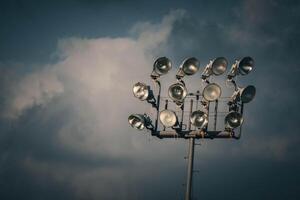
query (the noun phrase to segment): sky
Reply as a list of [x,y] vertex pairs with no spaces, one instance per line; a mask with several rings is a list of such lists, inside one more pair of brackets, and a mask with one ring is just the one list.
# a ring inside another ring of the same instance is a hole
[[[173,71],[162,78],[164,94],[169,84],[173,83],[176,69],[187,56],[200,59],[201,69],[212,59],[219,56],[225,56],[230,64],[246,55],[255,58],[255,69],[248,76],[238,77],[239,86],[256,85],[256,98],[245,107],[243,134],[240,140],[199,140],[195,150],[194,174],[192,199],[222,199],[241,200],[280,199],[293,200],[300,199],[300,155],[298,123],[300,118],[297,104],[300,100],[299,62],[300,42],[300,1],[293,0],[189,1],[131,1],[63,0],[59,1],[5,0],[0,2],[0,174],[0,199],[12,200],[16,199],[33,200],[46,199],[80,200],[109,199],[148,200],[183,199],[186,174],[188,141],[183,139],[160,139],[152,137],[149,132],[133,130],[126,121],[131,113],[154,113],[149,105],[134,98],[132,94],[132,85],[140,80],[155,88],[149,77],[154,60],[162,55],[172,59]],[[189,88],[198,89],[200,74],[185,79]]]

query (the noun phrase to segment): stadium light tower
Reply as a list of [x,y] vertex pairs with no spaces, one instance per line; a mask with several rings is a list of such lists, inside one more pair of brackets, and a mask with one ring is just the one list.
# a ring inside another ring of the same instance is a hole
[[[136,98],[142,101],[146,101],[152,105],[156,110],[156,117],[154,125],[148,114],[131,114],[128,119],[129,124],[135,129],[140,130],[146,129],[150,131],[152,135],[161,139],[166,138],[183,138],[189,140],[189,149],[185,200],[191,200],[195,138],[196,139],[212,139],[216,138],[231,139],[240,139],[242,130],[241,128],[244,121],[243,116],[244,104],[253,100],[256,90],[254,86],[239,87],[235,80],[235,76],[248,74],[254,69],[254,60],[250,57],[245,57],[240,60],[236,60],[227,76],[227,82],[231,82],[234,86],[234,91],[231,97],[221,97],[222,93],[221,87],[216,83],[210,83],[210,76],[220,76],[226,72],[228,63],[227,59],[223,57],[219,57],[209,62],[204,69],[201,75],[201,79],[205,85],[204,89],[200,92],[189,93],[184,81],[182,79],[186,76],[195,75],[200,69],[200,61],[193,57],[184,60],[180,66],[176,75],[176,82],[169,86],[168,93],[169,98],[166,98],[164,109],[160,109],[161,99],[161,86],[159,78],[169,72],[172,67],[171,61],[165,57],[160,57],[154,63],[151,78],[158,87],[158,93],[156,99],[150,87],[144,83],[138,81],[133,87],[133,93]],[[227,99],[226,104],[228,107],[224,121],[224,126],[222,130],[217,130],[217,120],[220,116],[218,105],[221,98]],[[170,101],[173,102],[176,108],[179,108],[179,113],[167,108]],[[213,118],[209,119],[211,104],[214,104]],[[184,105],[189,102],[189,108],[188,115],[185,115]],[[209,128],[209,123],[213,124],[212,128]],[[161,126],[157,125],[160,120]],[[184,124],[185,120],[187,124]]]

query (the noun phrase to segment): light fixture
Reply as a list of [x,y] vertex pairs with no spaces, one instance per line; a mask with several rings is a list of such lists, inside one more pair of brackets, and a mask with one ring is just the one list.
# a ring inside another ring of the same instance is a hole
[[231,111],[230,113],[226,115],[225,120],[225,127],[228,128],[233,128],[231,129],[239,127],[243,122],[243,118],[241,114],[235,111]]
[[239,74],[244,75],[246,75],[252,71],[254,64],[254,60],[250,57],[245,57],[239,62],[238,66],[238,70]]
[[209,102],[217,100],[221,95],[221,88],[218,84],[214,83],[209,83],[204,89],[202,94],[205,100],[209,101]]
[[161,57],[159,58],[155,61],[153,66],[154,70],[158,75],[159,76],[163,75],[168,73],[168,72],[172,67],[171,61],[166,57]]
[[152,122],[149,116],[145,114],[132,114],[128,117],[128,121],[130,125],[134,128],[138,130],[142,130],[146,127],[148,129],[152,131],[154,130],[154,125],[153,127]]
[[254,86],[250,85],[246,87],[242,89],[241,89],[239,93],[240,93],[240,99],[243,103],[247,103],[253,100],[255,96],[256,92],[256,88]]
[[129,124],[134,128],[138,130],[142,130],[144,129],[146,125],[146,121],[144,116],[140,114],[133,114],[129,116],[128,119]]
[[147,99],[149,96],[149,86],[148,86],[144,83],[138,82],[134,84],[133,89],[133,93],[135,97],[143,101]]
[[253,70],[254,66],[254,62],[253,58],[249,57],[244,57],[243,59],[239,60],[238,60],[233,64],[231,69],[228,75],[228,78],[231,79],[237,75],[246,75],[250,73]]
[[189,75],[194,75],[199,69],[200,62],[194,57],[190,57],[192,58],[189,58],[185,60],[184,61],[180,67],[176,75],[177,79],[181,79],[182,78],[186,75],[191,76]]
[[190,120],[193,126],[198,127],[198,128],[202,129],[206,127],[208,123],[208,115],[202,111],[198,110],[196,111],[194,111],[191,115]]
[[169,110],[165,109],[167,110],[162,110],[159,115],[160,122],[166,127],[172,127],[177,124],[177,117],[174,111]]
[[254,99],[256,92],[256,88],[252,85],[250,85],[244,88],[238,88],[233,95],[232,99],[236,102],[237,101],[241,101],[243,103],[248,103]]
[[205,79],[212,75],[216,75],[217,76],[221,75],[226,71],[228,63],[226,58],[224,57],[218,57],[212,61],[210,61],[208,65],[205,68],[204,72],[202,74],[202,79]]
[[153,91],[149,88],[151,87],[147,85],[144,83],[138,82],[134,84],[133,89],[133,93],[135,97],[142,101],[147,100],[147,102],[151,104],[155,107],[156,105],[156,100],[153,94]]
[[187,90],[185,86],[182,82],[177,82],[179,83],[172,84],[169,88],[168,93],[170,98],[177,103],[179,103],[183,102],[187,94]]

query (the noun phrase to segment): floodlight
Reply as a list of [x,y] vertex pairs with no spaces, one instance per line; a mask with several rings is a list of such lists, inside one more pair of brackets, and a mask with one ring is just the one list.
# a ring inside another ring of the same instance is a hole
[[197,58],[192,57],[190,58],[189,58],[185,60],[184,61],[180,67],[176,75],[176,78],[179,79],[183,78],[186,75],[190,76],[191,75],[195,74],[199,69],[200,62],[196,59]]
[[250,85],[244,88],[237,88],[237,89],[234,93],[232,97],[233,102],[240,101],[243,103],[248,103],[254,99],[256,92],[256,90],[254,86]]
[[254,60],[250,57],[245,57],[239,62],[238,66],[238,70],[239,74],[244,75],[246,75],[251,72],[254,66]]
[[133,93],[135,97],[143,101],[147,99],[149,96],[149,85],[148,87],[145,83],[137,82],[139,83],[135,83],[133,87]]
[[217,57],[217,58],[209,62],[205,68],[203,73],[202,74],[202,79],[204,79],[204,80],[209,77],[209,76],[214,75],[218,76],[222,74],[226,71],[228,63],[226,58],[224,57]]
[[167,74],[168,72],[172,67],[171,61],[166,57],[161,57],[157,59],[154,63],[154,70],[159,76],[162,75]]
[[218,84],[214,83],[211,83],[207,85],[204,89],[202,94],[205,100],[209,101],[209,102],[217,100],[221,95],[221,88]]
[[254,67],[254,62],[253,58],[249,57],[245,57],[240,60],[238,60],[233,64],[231,69],[228,75],[228,78],[231,79],[237,75],[239,74],[242,75],[246,75],[252,71]]
[[243,103],[247,103],[251,101],[252,101],[255,96],[256,92],[256,88],[254,86],[250,85],[240,90],[239,95],[240,93],[240,98]]
[[198,110],[196,111],[194,111],[191,115],[190,120],[192,124],[193,125],[197,127],[202,129],[206,127],[208,123],[208,118],[207,114],[202,111]]
[[219,75],[223,74],[226,71],[228,63],[226,59],[227,58],[221,57],[216,58],[214,61],[213,60],[211,67],[212,65],[211,69],[213,74],[218,76]]
[[200,62],[195,58],[193,57],[186,59],[183,63],[181,67],[184,74],[187,75],[192,75],[196,73],[199,69]]
[[142,130],[144,129],[146,125],[146,121],[144,116],[140,114],[133,114],[129,116],[128,119],[129,124],[134,128],[138,130]]
[[179,82],[177,83],[176,83],[170,86],[168,92],[170,98],[176,102],[183,102],[183,101],[185,98],[187,94],[187,90],[183,83]]
[[177,124],[177,117],[174,111],[168,110],[167,109],[162,111],[161,111],[159,115],[160,122],[166,127],[172,127]]
[[236,128],[240,126],[243,122],[243,118],[241,114],[237,112],[233,111],[231,111],[225,118],[225,126],[228,128]]

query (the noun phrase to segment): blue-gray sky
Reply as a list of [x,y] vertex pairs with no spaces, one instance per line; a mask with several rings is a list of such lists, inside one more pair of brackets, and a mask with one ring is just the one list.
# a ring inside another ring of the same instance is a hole
[[[166,56],[172,59],[175,69],[185,57],[196,56],[203,66],[213,57],[224,56],[232,63],[235,59],[251,55],[257,63],[254,72],[238,79],[241,86],[252,84],[257,87],[257,95],[254,101],[246,105],[245,122],[241,140],[217,140],[201,141],[201,146],[196,147],[195,168],[200,171],[194,175],[193,199],[299,199],[300,177],[300,156],[298,123],[299,119],[299,85],[300,3],[296,1],[267,0],[221,1],[117,1],[78,0],[54,1],[11,0],[0,3],[0,184],[0,199],[142,199],[182,199],[184,194],[183,184],[185,180],[187,140],[160,140],[152,137],[146,132],[139,132],[130,128],[126,121],[129,113],[151,112],[148,106],[133,98],[131,88],[134,82],[143,81],[150,84],[149,75],[154,59],[158,56]],[[174,72],[165,78],[165,83],[173,80]],[[196,78],[186,81],[191,84]]]

